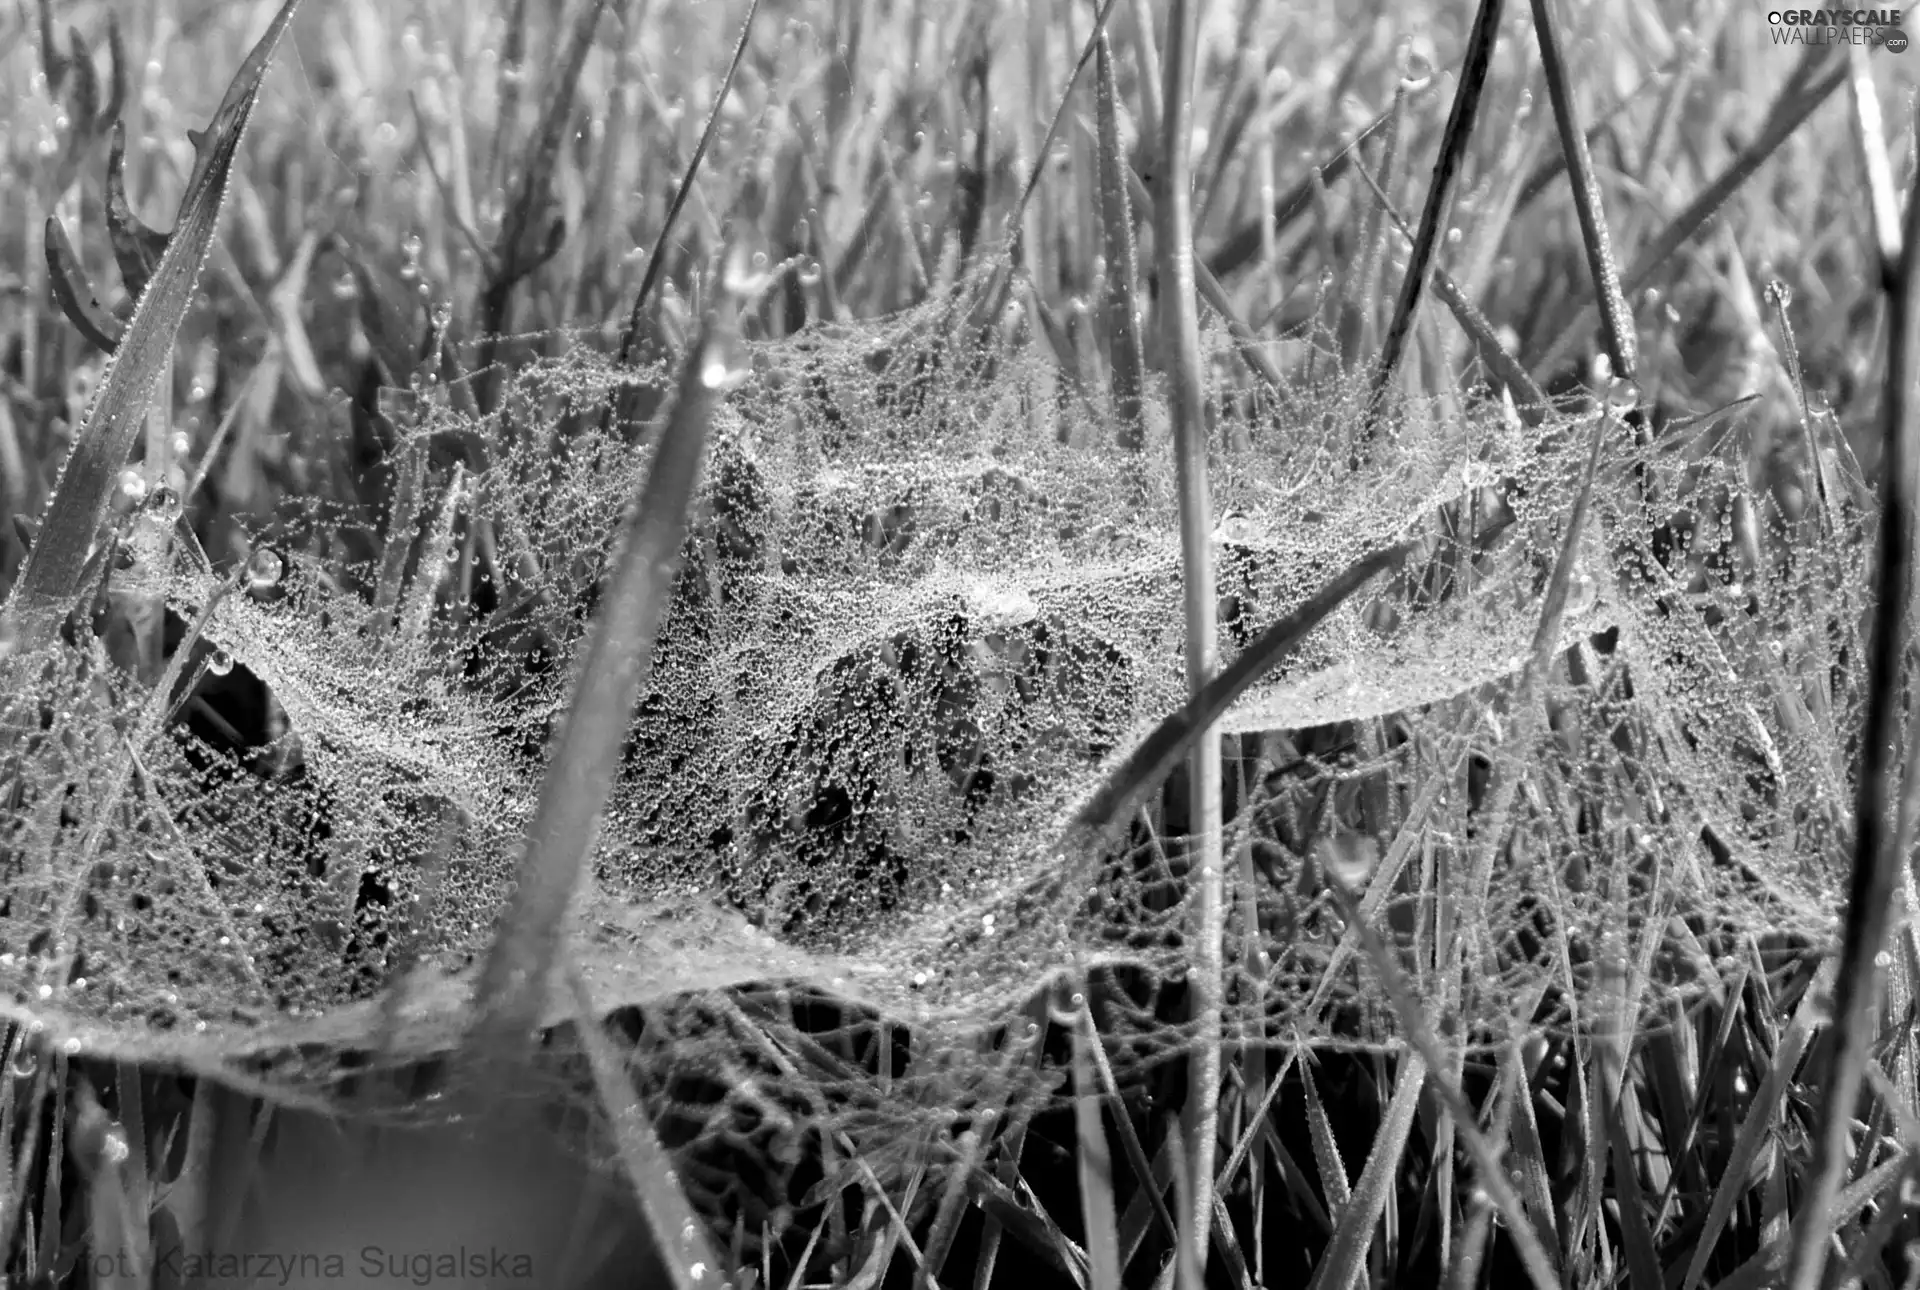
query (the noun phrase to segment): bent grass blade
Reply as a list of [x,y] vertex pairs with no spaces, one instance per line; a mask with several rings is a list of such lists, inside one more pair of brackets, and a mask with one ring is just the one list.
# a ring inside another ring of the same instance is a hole
[[47,507],[44,525],[26,560],[6,609],[15,619],[17,652],[25,654],[49,642],[60,620],[83,584],[82,570],[160,376],[171,359],[175,336],[196,292],[199,275],[208,256],[235,159],[270,59],[291,21],[299,0],[286,0],[233,78],[206,132],[189,132],[197,153],[196,165],[180,206],[175,228],[118,344],[109,371],[68,456]]

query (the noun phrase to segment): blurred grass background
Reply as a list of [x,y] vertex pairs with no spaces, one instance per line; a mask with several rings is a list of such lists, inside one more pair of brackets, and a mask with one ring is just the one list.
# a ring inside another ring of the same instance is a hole
[[[201,304],[183,331],[171,387],[182,458],[213,453],[194,519],[216,558],[236,551],[235,523],[262,524],[284,499],[353,491],[335,463],[355,456],[341,392],[369,401],[368,360],[408,368],[438,310],[474,362],[503,241],[576,6],[343,3],[304,10],[259,106]],[[959,252],[994,247],[1091,25],[1091,6],[840,2],[767,5],[667,253],[659,326],[684,335],[693,276],[728,235],[786,266],[803,306],[766,309],[762,329],[897,309],[954,274]],[[0,510],[36,517],[101,361],[51,305],[41,226],[57,217],[111,308],[121,303],[102,222],[106,136],[84,118],[110,95],[109,20],[126,52],[127,187],[135,211],[164,229],[192,162],[185,131],[206,118],[231,67],[270,5],[21,3],[0,16],[0,80],[11,106],[0,139]],[[1417,211],[1469,9],[1375,4],[1334,15],[1310,6],[1224,0],[1206,10],[1197,102],[1197,242],[1246,320],[1284,356],[1355,255],[1373,200],[1359,184],[1307,185],[1308,174],[1387,108],[1402,72],[1429,59],[1442,76],[1411,103],[1395,198]],[[1783,367],[1762,299],[1770,280],[1787,284],[1809,387],[1868,457],[1881,317],[1861,161],[1844,92],[1832,96],[1633,303],[1649,363],[1643,386],[1652,398],[1700,410],[1749,392],[1778,393]],[[609,3],[596,25],[537,218],[565,227],[555,254],[504,300],[505,358],[578,342],[576,332],[621,322],[710,107],[745,5]],[[1746,144],[1806,50],[1775,45],[1764,14],[1736,4],[1572,5],[1566,34],[1623,263]],[[1565,183],[1541,182],[1557,151],[1526,14],[1510,11],[1442,262],[1532,362],[1589,287]],[[1041,297],[1065,319],[1087,301],[1099,267],[1090,84],[1083,82],[1029,210],[1028,251]],[[1908,165],[1914,59],[1877,50],[1869,59],[1898,172]],[[1304,189],[1308,201],[1267,240],[1258,214]],[[95,75],[44,60],[42,27],[63,61],[85,40]],[[0,526],[0,579],[17,569],[22,545]],[[1122,105],[1137,102],[1132,58],[1118,58]],[[1136,6],[1120,4],[1113,19],[1121,50]],[[1443,320],[1445,352],[1458,368],[1465,345]]]

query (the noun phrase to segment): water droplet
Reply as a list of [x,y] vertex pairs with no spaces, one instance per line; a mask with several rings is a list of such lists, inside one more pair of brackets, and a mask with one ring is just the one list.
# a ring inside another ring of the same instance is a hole
[[122,471],[119,481],[119,492],[128,501],[137,503],[146,497],[147,489],[146,480],[138,470],[131,468]]
[[1446,235],[1446,240],[1449,245],[1459,245],[1463,239],[1463,232],[1458,226],[1448,228]]
[[62,1052],[68,1056],[76,1056],[81,1052],[82,1046],[81,1041],[73,1036],[62,1041]]
[[1621,416],[1638,405],[1641,396],[1638,385],[1630,380],[1616,379],[1609,383],[1607,391],[1607,408],[1616,417]]
[[1565,611],[1568,616],[1580,616],[1591,610],[1598,597],[1598,584],[1590,574],[1583,570],[1576,570],[1570,581]]
[[818,284],[822,277],[820,265],[817,261],[810,258],[801,262],[796,275],[802,285],[810,286]]
[[688,1271],[690,1279],[697,1282],[702,1280],[706,1276],[707,1266],[703,1261],[695,1261],[689,1267]]
[[31,1078],[38,1070],[38,1055],[34,1049],[23,1045],[17,1049],[10,1064],[11,1073],[18,1078]]
[[217,676],[227,676],[233,669],[233,657],[225,648],[216,648],[208,660],[208,672]]
[[250,556],[244,569],[249,590],[259,592],[271,590],[280,584],[287,570],[287,560],[278,550],[270,546],[260,546]]

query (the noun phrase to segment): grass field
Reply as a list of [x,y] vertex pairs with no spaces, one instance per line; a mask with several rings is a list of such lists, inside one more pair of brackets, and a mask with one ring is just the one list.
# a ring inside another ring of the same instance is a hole
[[1910,614],[1919,487],[1920,273],[1915,55],[1880,10],[1857,26],[1726,2],[1367,4],[566,0],[566,4],[21,0],[0,15],[0,734],[0,1276],[19,1285],[1315,1286],[1913,1287],[1920,1275],[1920,1075]]

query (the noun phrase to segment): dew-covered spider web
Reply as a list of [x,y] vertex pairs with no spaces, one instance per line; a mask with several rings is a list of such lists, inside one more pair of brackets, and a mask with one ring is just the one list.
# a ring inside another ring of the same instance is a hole
[[[987,283],[975,279],[900,316],[747,345],[714,429],[693,531],[580,906],[575,957],[599,1006],[649,1011],[651,1034],[685,1031],[680,1060],[826,1086],[860,1072],[778,1056],[801,997],[888,1019],[906,1048],[847,1114],[895,1127],[1049,1084],[1017,1050],[1055,984],[1085,991],[1122,1074],[1200,1040],[1184,1000],[1193,934],[1185,778],[1153,786],[1094,846],[1060,850],[1062,824],[1123,755],[1184,699],[1181,567],[1169,432],[1157,389],[1148,391],[1144,451],[1122,449],[1106,396],[1020,307],[979,309]],[[1354,379],[1304,341],[1273,352],[1298,384],[1261,389],[1221,332],[1207,336],[1222,661],[1358,557],[1411,536],[1416,555],[1348,600],[1226,716],[1228,1040],[1393,1045],[1403,1028],[1349,919],[1351,890],[1439,1031],[1466,1045],[1581,1024],[1620,964],[1642,1019],[1663,1018],[1786,946],[1824,941],[1836,898],[1863,605],[1855,492],[1790,523],[1750,487],[1738,421],[1633,415],[1607,419],[1589,521],[1579,533],[1560,634],[1528,676],[1547,588],[1600,413],[1574,409],[1531,428],[1499,401],[1406,402],[1351,466],[1363,422]],[[165,594],[180,671],[179,688],[250,677],[272,720],[250,741],[166,701],[86,633],[32,664],[33,691],[4,698],[9,778],[0,974],[13,1013],[75,1051],[171,1060],[324,1093],[348,1053],[433,1054],[453,1044],[510,880],[616,530],[645,473],[674,375],[671,358],[622,373],[582,336],[504,376],[497,411],[480,416],[466,383],[424,384],[393,400],[388,515],[343,518],[315,509],[300,543],[257,555],[235,581],[176,541],[159,567],[115,555],[107,595]]]

